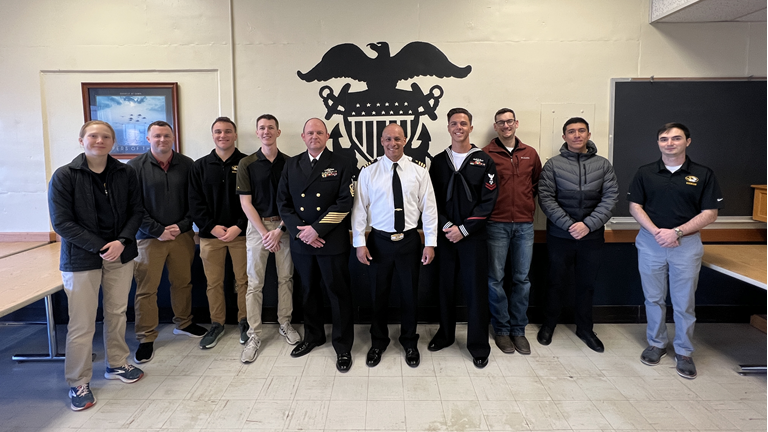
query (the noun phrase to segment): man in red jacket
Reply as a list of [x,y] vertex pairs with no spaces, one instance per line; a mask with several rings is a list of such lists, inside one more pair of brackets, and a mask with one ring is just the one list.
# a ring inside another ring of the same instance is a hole
[[[512,354],[515,350],[524,355],[531,354],[530,345],[525,336],[525,328],[528,323],[527,312],[530,291],[529,270],[532,259],[534,236],[533,220],[539,177],[542,167],[537,151],[519,140],[516,136],[518,124],[514,110],[503,108],[495,112],[494,129],[498,135],[483,150],[493,158],[497,168],[498,198],[487,224],[489,268],[488,284],[490,311],[495,343],[502,352]],[[511,290],[508,295],[504,288],[505,265],[510,257],[513,267]]]

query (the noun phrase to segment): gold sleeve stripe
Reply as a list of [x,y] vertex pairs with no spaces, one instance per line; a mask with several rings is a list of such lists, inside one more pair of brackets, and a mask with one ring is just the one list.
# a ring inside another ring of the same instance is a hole
[[331,224],[341,223],[343,220],[348,214],[348,212],[344,213],[333,212],[329,212],[319,223],[333,223]]

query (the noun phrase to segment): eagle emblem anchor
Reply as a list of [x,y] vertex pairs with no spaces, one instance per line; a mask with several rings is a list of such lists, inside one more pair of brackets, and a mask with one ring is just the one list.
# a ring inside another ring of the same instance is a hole
[[[367,90],[350,93],[351,83],[344,84],[337,94],[328,84],[320,88],[319,94],[326,109],[325,119],[329,120],[335,115],[342,116],[347,139],[352,143],[354,150],[368,162],[383,154],[383,149],[379,141],[383,129],[390,123],[397,123],[403,128],[406,138],[405,153],[415,159],[424,162],[429,155],[428,151],[431,138],[426,126],[421,122],[421,117],[426,116],[433,121],[437,119],[436,111],[444,92],[440,85],[433,85],[426,94],[417,83],[411,83],[410,91],[397,88],[399,82],[421,76],[433,76],[437,78],[465,78],[471,71],[471,66],[460,67],[454,64],[436,47],[430,43],[416,41],[405,45],[396,55],[391,56],[388,42],[373,43],[366,45],[377,54],[372,59],[355,45],[348,43],[335,46],[327,51],[320,62],[305,74],[297,70],[298,77],[306,82],[325,81],[335,78],[348,78],[366,83]],[[337,124],[331,133],[335,152],[342,149],[338,139],[343,137]],[[419,145],[414,147],[414,141],[420,141]]]

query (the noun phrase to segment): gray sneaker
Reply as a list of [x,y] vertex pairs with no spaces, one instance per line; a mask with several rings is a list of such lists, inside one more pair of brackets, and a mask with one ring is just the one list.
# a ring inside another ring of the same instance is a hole
[[211,326],[207,332],[203,337],[200,342],[200,349],[209,349],[215,347],[218,342],[224,334],[224,328],[220,323],[213,322]]
[[75,411],[83,410],[92,407],[96,402],[95,398],[89,387],[89,383],[88,383],[75,387],[71,387],[69,393],[71,404],[71,409]]
[[239,321],[238,327],[240,332],[240,344],[244,344],[248,341],[249,337],[248,337],[247,333],[249,329],[249,325],[247,320],[248,319],[244,318]]
[[285,337],[286,341],[289,345],[294,345],[298,344],[301,340],[299,333],[294,329],[290,323],[285,323],[279,327],[279,334],[284,337]]
[[661,359],[666,356],[667,352],[665,348],[660,348],[653,346],[648,346],[642,353],[640,358],[642,363],[649,366],[654,366],[659,364]]
[[693,361],[691,357],[679,355],[675,355],[676,368],[676,372],[682,377],[688,379],[692,379],[696,378],[697,374],[695,366]]
[[250,363],[256,360],[261,343],[259,337],[255,336],[249,338],[241,354],[241,361],[244,363]]
[[142,378],[144,374],[141,369],[130,364],[126,364],[116,368],[106,367],[105,373],[104,375],[106,379],[116,380],[118,379],[125,383],[133,383],[137,381]]

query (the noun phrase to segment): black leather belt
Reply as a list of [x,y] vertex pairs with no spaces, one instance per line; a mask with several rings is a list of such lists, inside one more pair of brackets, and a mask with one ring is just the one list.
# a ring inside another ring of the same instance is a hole
[[371,233],[375,234],[382,238],[389,240],[393,242],[397,242],[403,240],[406,234],[413,232],[418,230],[414,229],[408,230],[401,233],[394,233],[386,232],[372,228]]

